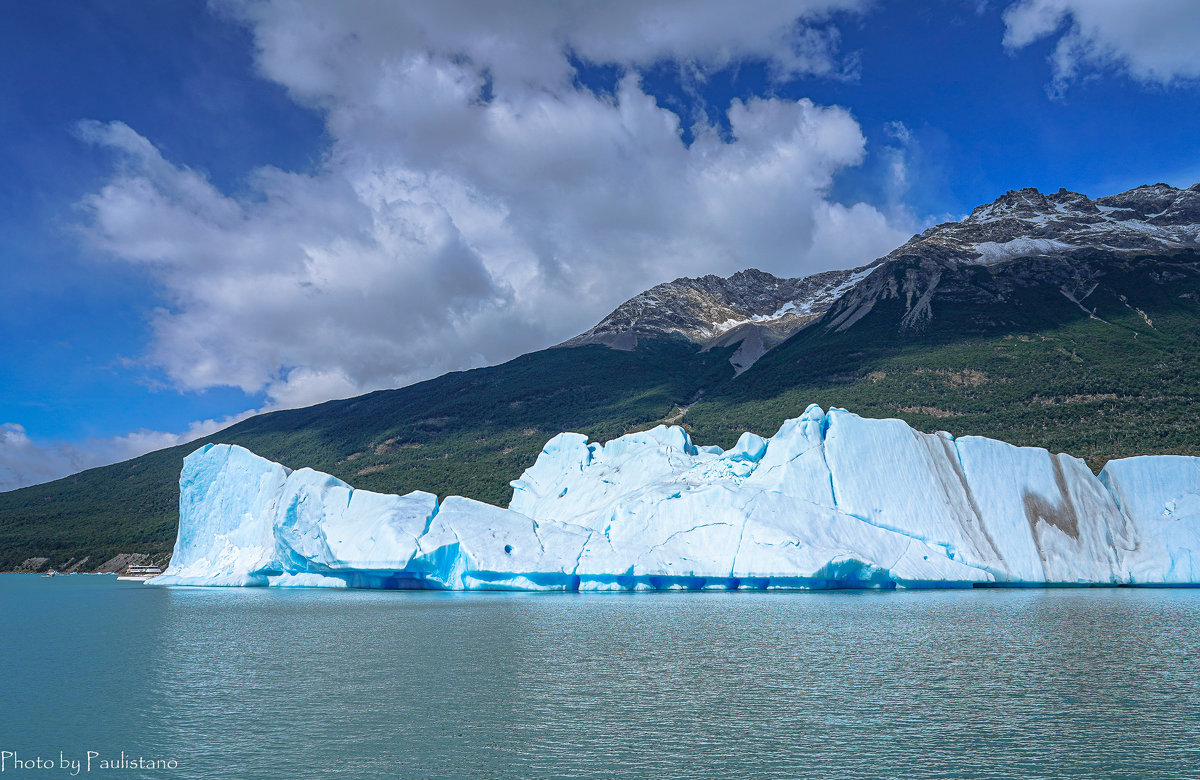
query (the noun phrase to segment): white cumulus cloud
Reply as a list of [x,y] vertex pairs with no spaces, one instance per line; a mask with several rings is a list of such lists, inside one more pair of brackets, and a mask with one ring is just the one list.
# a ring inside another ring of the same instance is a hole
[[1044,38],[1058,36],[1051,60],[1053,71],[1052,91],[1061,94],[1070,83],[1094,71],[1116,69],[1143,83],[1165,86],[1200,78],[1200,2],[1193,0],[1021,0],[1006,9],[1003,16],[1006,27],[1004,43],[1010,50],[1020,49]]

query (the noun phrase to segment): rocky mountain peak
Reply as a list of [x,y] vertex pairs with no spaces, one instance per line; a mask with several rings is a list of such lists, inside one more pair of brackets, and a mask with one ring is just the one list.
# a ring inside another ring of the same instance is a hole
[[[1088,313],[1086,301],[1112,265],[1144,255],[1168,255],[1180,250],[1200,250],[1200,184],[1184,190],[1160,182],[1097,199],[1064,189],[1048,195],[1031,188],[1009,191],[991,203],[976,207],[966,219],[933,226],[875,264],[876,271],[832,306],[826,316],[827,327],[844,331],[866,316],[879,301],[898,298],[904,300],[900,328],[923,328],[935,317],[939,301],[972,300],[984,303],[1016,300],[1022,287],[1036,284],[1058,289],[1070,304]],[[990,266],[990,275],[970,274],[971,266]]]
[[742,344],[730,360],[738,371],[744,370],[766,351],[826,311],[828,306],[868,272],[866,268],[832,271],[799,278],[781,278],[751,267],[727,277],[708,275],[695,278],[684,277],[658,285],[626,301],[590,330],[566,342],[562,346],[602,344],[619,349],[634,349],[639,340],[667,336],[683,337],[706,348]]
[[1011,190],[990,203],[976,207],[965,220],[940,224],[915,237],[887,257],[921,253],[959,262],[989,264],[1036,255],[1059,255],[1095,250],[1123,253],[1165,251],[1200,247],[1200,184],[1185,190],[1162,183],[1138,187],[1119,194],[1095,199],[1065,189],[1046,195],[1034,188]]

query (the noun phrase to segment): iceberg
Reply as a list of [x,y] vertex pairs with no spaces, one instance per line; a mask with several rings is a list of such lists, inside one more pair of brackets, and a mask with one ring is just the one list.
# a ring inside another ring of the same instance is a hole
[[292,471],[235,445],[206,445],[185,458],[181,479],[179,534],[168,571],[150,582],[156,585],[317,586],[406,589],[595,591],[973,587],[1043,585],[1198,585],[1200,575],[1200,457],[1150,456],[1111,461],[1097,478],[1079,458],[979,437],[920,433],[898,419],[866,419],[837,408],[825,412],[814,404],[768,439],[746,432],[730,450],[695,445],[684,428],[663,426],[598,444],[575,432],[556,435],[517,481],[507,509],[456,496],[444,499],[419,491],[400,496],[362,491],[310,468]]

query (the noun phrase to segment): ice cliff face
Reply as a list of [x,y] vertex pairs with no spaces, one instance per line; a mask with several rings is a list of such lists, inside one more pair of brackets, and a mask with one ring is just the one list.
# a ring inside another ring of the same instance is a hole
[[155,584],[220,585],[317,585],[398,588],[579,590],[953,587],[977,584],[1200,584],[1200,458],[1146,457],[1110,462],[1098,480],[1080,460],[982,438],[918,433],[899,420],[868,420],[835,408],[826,414],[814,405],[768,440],[747,432],[731,450],[695,446],[680,427],[662,427],[599,444],[571,432],[556,436],[517,482],[509,510],[454,496],[441,503],[425,492],[394,496],[360,491],[308,468],[292,472],[236,446],[207,445],[184,460],[179,537],[169,570]]

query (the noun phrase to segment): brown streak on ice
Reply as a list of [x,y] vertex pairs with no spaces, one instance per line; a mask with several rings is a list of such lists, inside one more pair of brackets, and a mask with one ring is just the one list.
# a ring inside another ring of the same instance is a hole
[[1041,550],[1040,542],[1037,538],[1037,524],[1039,520],[1056,528],[1073,539],[1079,540],[1079,522],[1075,507],[1070,499],[1065,475],[1058,456],[1051,456],[1056,484],[1060,495],[1058,501],[1054,503],[1039,495],[1029,492],[1024,493],[1023,500],[1026,517]]

